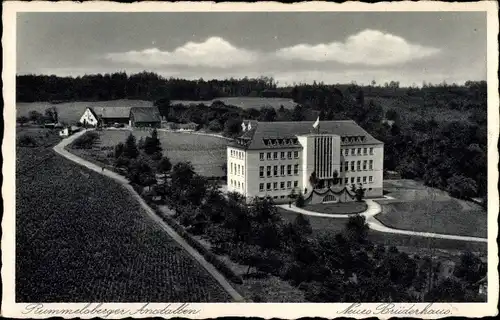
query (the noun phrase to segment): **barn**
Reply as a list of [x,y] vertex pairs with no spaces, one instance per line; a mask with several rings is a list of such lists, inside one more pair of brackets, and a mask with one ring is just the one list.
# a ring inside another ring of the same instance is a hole
[[148,127],[161,128],[161,117],[159,112],[157,108],[145,107],[131,107],[129,117],[130,121],[130,125],[134,127]]
[[80,123],[95,126],[101,121],[101,125],[108,126],[113,125],[117,123],[120,124],[129,124],[129,115],[131,107],[88,107],[80,119]]

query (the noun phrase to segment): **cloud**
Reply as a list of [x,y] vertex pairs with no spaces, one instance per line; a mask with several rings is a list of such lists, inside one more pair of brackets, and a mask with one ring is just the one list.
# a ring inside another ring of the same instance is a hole
[[211,37],[202,43],[188,42],[172,51],[162,51],[156,48],[145,49],[141,51],[131,51],[119,53],[110,53],[106,55],[107,59],[113,62],[122,63],[129,63],[148,67],[171,66],[205,67],[216,68],[227,68],[244,65],[248,65],[254,62],[257,57],[257,53],[252,51],[236,47],[220,37]]
[[310,44],[301,44],[277,50],[276,55],[277,57],[289,60],[297,60],[323,62],[324,61],[333,61],[346,64],[362,64],[366,65],[379,66],[403,63],[416,59],[428,57],[439,53],[440,49],[410,43],[401,37],[375,30],[371,30],[367,29],[349,37],[343,42],[334,42],[326,44],[308,45]]

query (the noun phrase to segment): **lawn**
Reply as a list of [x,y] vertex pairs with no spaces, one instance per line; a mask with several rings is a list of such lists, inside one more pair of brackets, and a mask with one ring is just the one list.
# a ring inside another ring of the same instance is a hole
[[[380,244],[388,246],[396,246],[401,250],[409,254],[416,253],[421,255],[430,254],[440,256],[447,256],[451,255],[458,256],[462,250],[467,250],[485,253],[487,250],[487,243],[482,243],[429,238],[386,233],[370,230],[367,237],[376,244]],[[328,218],[307,216],[314,234],[319,236],[324,235],[334,235],[340,232],[344,229],[347,219],[339,218]],[[298,214],[296,212],[290,211],[281,208],[277,208],[285,221],[293,222]]]
[[296,104],[292,99],[280,98],[273,98],[251,97],[225,97],[223,98],[217,98],[212,100],[206,101],[199,101],[177,100],[172,100],[170,104],[181,104],[185,105],[198,104],[203,104],[209,106],[215,101],[220,101],[227,105],[231,105],[245,109],[254,108],[259,109],[265,106],[269,106],[277,109],[282,106],[286,109],[293,109]]
[[331,203],[309,204],[304,207],[305,209],[316,212],[330,214],[356,214],[364,211],[368,208],[365,202],[344,202],[342,203]]
[[389,180],[384,182],[384,190],[394,199],[381,201],[383,211],[375,217],[381,222],[390,227],[408,230],[440,233],[481,237],[487,238],[487,214],[479,205],[472,202],[456,199],[451,197],[444,191],[425,186],[420,182],[412,180],[399,179],[401,180]]
[[[224,176],[225,174],[221,167],[226,161],[226,147],[229,141],[218,137],[193,134],[189,133],[159,131],[158,134],[163,150],[163,154],[169,157],[173,164],[179,162],[190,161],[198,174],[206,176]],[[130,131],[122,130],[105,130],[99,132],[100,138],[99,147],[107,147],[114,146],[120,142],[125,142],[126,138],[130,133]],[[138,141],[142,137],[150,136],[151,132],[146,131],[137,130],[132,132]],[[104,155],[109,151],[102,151]]]
[[103,101],[91,102],[71,102],[56,104],[52,104],[49,102],[16,103],[17,116],[28,115],[30,111],[37,111],[44,114],[45,110],[51,107],[56,107],[60,121],[69,123],[78,122],[87,107],[149,107],[152,105],[152,101],[136,100],[127,100],[124,99],[120,100]]
[[452,199],[448,201],[429,201],[423,200],[417,201],[386,204],[382,206],[382,212],[376,216],[378,220],[389,227],[407,230],[471,236],[487,238],[487,213],[477,206],[476,210],[465,210],[457,200]]
[[210,275],[151,220],[146,217],[139,205],[125,189],[109,179],[75,164],[57,155],[39,163],[36,148],[19,148],[18,156],[23,157],[23,168],[37,167],[16,175],[16,302],[82,302],[91,301],[114,302],[228,302],[231,298]]

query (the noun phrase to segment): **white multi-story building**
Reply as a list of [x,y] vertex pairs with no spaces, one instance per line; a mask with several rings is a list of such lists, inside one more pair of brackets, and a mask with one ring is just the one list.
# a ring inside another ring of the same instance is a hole
[[249,201],[256,197],[271,197],[276,202],[288,202],[290,193],[302,193],[308,201],[313,203],[324,202],[353,201],[352,185],[365,187],[365,197],[381,197],[383,192],[383,143],[373,137],[353,121],[322,121],[317,129],[313,128],[313,122],[308,121],[296,122],[259,122],[245,119],[242,124],[243,133],[234,143],[227,148],[227,177],[228,191],[241,193]]

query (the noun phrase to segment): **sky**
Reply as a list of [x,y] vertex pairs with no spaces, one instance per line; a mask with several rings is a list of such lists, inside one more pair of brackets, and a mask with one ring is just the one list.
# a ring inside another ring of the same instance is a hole
[[88,12],[70,13],[66,12],[17,13],[17,74],[53,74],[61,76],[73,76],[96,73],[153,71],[163,76],[191,79],[215,79],[271,76],[281,85],[318,81],[330,84],[355,82],[361,84],[399,81],[401,85],[420,85],[424,82],[439,83],[462,83],[468,80],[486,80],[486,13],[480,12],[217,12],[124,13]]

